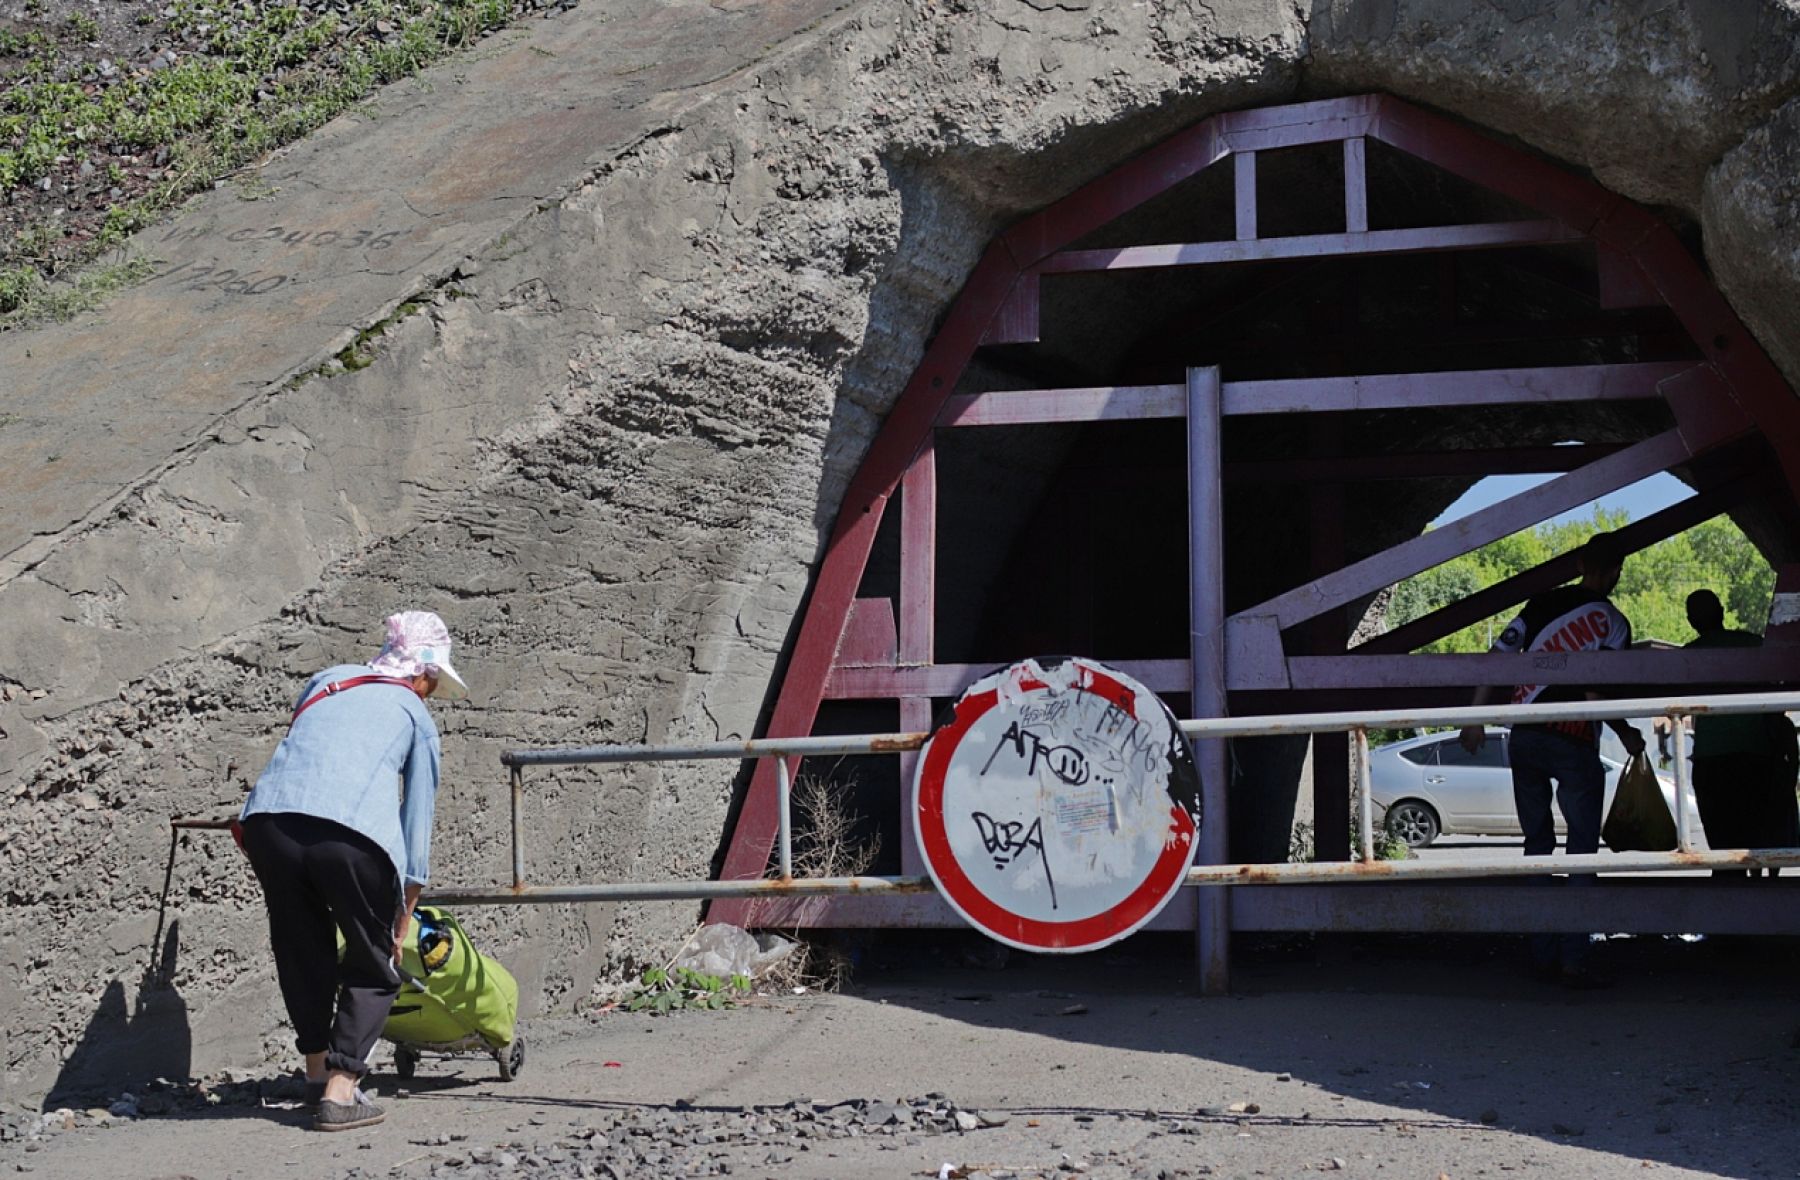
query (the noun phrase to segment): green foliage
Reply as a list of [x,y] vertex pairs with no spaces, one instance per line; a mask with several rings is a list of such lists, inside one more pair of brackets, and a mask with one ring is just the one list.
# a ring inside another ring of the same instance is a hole
[[716,976],[681,967],[646,970],[641,977],[639,987],[624,1005],[627,1011],[663,1014],[682,1009],[718,1010],[733,1006],[751,990],[751,980],[741,973],[723,980]]
[[[56,78],[57,48],[49,37],[0,29],[0,92],[0,196],[49,176],[59,157],[76,161],[97,149],[141,154],[169,148],[169,164],[150,190],[110,210],[95,239],[62,258],[30,255],[13,243],[0,243],[0,282],[0,327],[4,327],[65,266],[89,262],[188,196],[263,153],[311,132],[383,84],[412,75],[446,54],[507,23],[512,14],[511,0],[352,0],[344,13],[287,5],[264,8],[254,20],[238,23],[206,0],[177,0],[169,23],[179,32],[209,28],[207,52],[188,56],[167,69],[95,90]],[[99,33],[90,16],[70,16],[65,31],[86,40]]]
[[[1711,588],[1727,606],[1727,626],[1760,633],[1765,626],[1775,578],[1773,569],[1733,521],[1721,515],[1633,555],[1625,562],[1619,584],[1611,598],[1631,622],[1634,640],[1657,640],[1680,645],[1695,637],[1685,618],[1685,599],[1694,589]],[[1597,509],[1592,520],[1547,524],[1502,539],[1397,584],[1388,608],[1388,627],[1395,628],[1579,546],[1597,531],[1613,531],[1628,523],[1628,514]],[[1516,612],[1516,606],[1419,649],[1428,652],[1484,652]]]
[[[1316,858],[1316,833],[1313,823],[1301,821],[1295,824],[1290,834],[1288,860],[1292,863],[1312,863]],[[1408,860],[1412,854],[1404,840],[1389,831],[1385,824],[1377,820],[1372,846],[1376,860]],[[1352,811],[1348,844],[1353,860],[1360,846],[1360,818]]]
[[45,282],[34,266],[27,265],[0,269],[0,307],[11,311],[7,322],[23,324],[44,321],[65,320],[97,306],[116,291],[144,280],[154,272],[155,266],[148,258],[135,257],[85,269],[72,281]]

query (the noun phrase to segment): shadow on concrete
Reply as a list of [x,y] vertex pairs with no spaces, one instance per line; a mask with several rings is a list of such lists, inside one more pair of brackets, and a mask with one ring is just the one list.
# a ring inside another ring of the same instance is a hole
[[1594,946],[1593,965],[1617,981],[1608,991],[1574,992],[1533,978],[1524,938],[1389,936],[1244,940],[1238,951],[1231,997],[1195,996],[1191,938],[1153,934],[1083,957],[1014,953],[1000,970],[964,966],[977,934],[892,934],[875,947],[854,991],[867,999],[908,1006],[971,1025],[1160,1054],[1185,1053],[1260,1073],[1241,1096],[1200,1096],[1183,1117],[1207,1116],[1209,1103],[1237,1100],[1262,1104],[1262,1119],[1291,1119],[1296,1101],[1307,1106],[1309,1125],[1333,1117],[1334,1095],[1389,1107],[1398,1134],[1465,1134],[1489,1126],[1616,1155],[1746,1178],[1790,1174],[1797,1145],[1789,1104],[1800,1083],[1800,1052],[1789,1045],[1800,1016],[1800,944],[1793,940],[1616,938]]
[[187,1079],[191,1068],[192,1040],[187,1004],[173,983],[181,930],[178,919],[168,924],[157,955],[138,983],[136,999],[128,1004],[125,983],[115,978],[107,986],[81,1037],[67,1057],[42,1106],[46,1110],[110,1101],[129,1088],[159,1077],[174,1080]]

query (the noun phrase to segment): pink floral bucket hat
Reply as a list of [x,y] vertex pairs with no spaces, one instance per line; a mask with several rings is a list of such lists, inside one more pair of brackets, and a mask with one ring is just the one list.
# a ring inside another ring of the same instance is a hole
[[403,611],[385,619],[386,637],[381,651],[368,665],[380,674],[405,679],[426,673],[436,676],[438,684],[433,696],[448,700],[464,699],[468,694],[468,686],[450,662],[452,642],[447,626],[436,613],[425,611]]

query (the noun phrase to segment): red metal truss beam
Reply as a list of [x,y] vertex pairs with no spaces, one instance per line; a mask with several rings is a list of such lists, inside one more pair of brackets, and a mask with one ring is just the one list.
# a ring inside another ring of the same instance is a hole
[[[1475,880],[1434,882],[1428,890],[1405,883],[1352,882],[1335,884],[1234,886],[1226,891],[1233,930],[1316,932],[1556,933],[1571,926],[1648,934],[1702,931],[1712,934],[1800,934],[1800,912],[1780,889],[1744,891],[1720,890],[1708,882],[1689,879],[1602,877],[1590,888],[1572,891],[1548,907],[1538,884]],[[967,924],[934,893],[807,898],[759,899],[752,903],[751,924],[759,927],[849,929],[870,927],[960,929]],[[1146,929],[1156,931],[1191,930],[1197,889],[1183,889]]]
[[[1761,350],[1667,227],[1648,214],[1595,186],[1523,153],[1387,97],[1365,96],[1214,116],[1126,162],[1004,233],[983,255],[885,422],[844,498],[812,587],[767,731],[772,737],[809,733],[882,513],[981,339],[1027,268],[1232,153],[1370,135],[1509,196],[1621,252],[1668,302],[1686,329],[1725,377],[1729,393],[1749,408],[1769,435],[1793,492],[1800,495],[1800,430],[1774,428],[1793,421],[1794,397]],[[764,761],[755,774],[728,847],[723,874],[727,879],[760,876],[765,869],[776,823],[773,765]],[[740,921],[749,912],[741,901],[714,905],[711,920]],[[1371,233],[1351,233],[1342,244],[1366,251]]]
[[1622,449],[1628,444],[1609,443],[1487,449],[1459,449],[1423,452],[1388,452],[1376,454],[1283,459],[1226,461],[1223,476],[1230,483],[1362,482],[1430,478],[1483,477],[1491,475],[1566,472]]
[[[1690,361],[1575,366],[1227,382],[1221,387],[1225,415],[1312,412],[1345,412],[1437,406],[1508,405],[1655,399],[1659,383],[1696,367]],[[938,422],[938,427],[968,427],[1180,417],[1186,414],[1186,388],[1180,384],[996,391],[947,398]]]
[[[1570,551],[1356,646],[1352,654],[1398,654],[1412,651],[1572,579],[1578,573],[1576,555]],[[1613,535],[1626,553],[1635,553],[1716,516],[1748,498],[1759,480],[1746,478],[1698,493],[1616,531]]]
[[902,491],[898,645],[899,664],[931,664],[935,648],[935,625],[934,602],[936,558],[937,491],[934,437],[928,434],[902,480]]
[[1260,617],[1282,630],[1437,565],[1681,463],[1694,455],[1678,430],[1669,430],[1368,558],[1239,613],[1234,618]]
[[1590,236],[1621,256],[1609,260],[1611,282],[1657,293],[1724,378],[1731,393],[1768,432],[1792,494],[1800,498],[1800,430],[1767,430],[1772,423],[1794,417],[1795,395],[1759,344],[1667,224],[1633,203],[1529,153],[1505,147],[1473,130],[1390,97],[1382,97],[1369,135],[1447,171],[1502,194]]
[[1158,385],[1150,386],[1120,386],[1004,391],[954,396],[946,400],[937,425],[941,428],[1128,420],[1184,417],[1186,413],[1186,388],[1182,385]]
[[1790,648],[1767,646],[1758,648],[1647,650],[1514,654],[1445,654],[1300,656],[1287,658],[1288,679],[1294,690],[1337,690],[1373,687],[1471,687],[1480,685],[1555,684],[1590,685],[1757,685],[1790,683],[1800,678],[1800,665]]
[[1327,141],[1366,133],[1384,100],[1374,94],[1234,112],[1213,116],[1132,158],[1006,231],[1000,239],[1022,267],[1027,267],[1117,218],[1226,157],[1236,144],[1240,150]]
[[1657,384],[1694,368],[1693,361],[1682,361],[1404,374],[1233,382],[1224,385],[1226,415],[1314,412],[1342,412],[1442,406],[1527,405],[1577,401],[1642,400],[1658,397]]
[[[1332,257],[1431,252],[1570,243],[1585,240],[1581,234],[1554,220],[1527,221],[1275,237],[1084,250],[1055,253],[1036,265],[1032,273],[1043,275],[1104,272]],[[1240,220],[1247,210],[1240,205]]]
[[[1003,243],[995,242],[984,253],[887,418],[845,494],[804,611],[794,647],[765,735],[775,738],[810,734],[851,606],[887,502],[932,429],[933,422],[1019,272]],[[764,876],[779,820],[774,763],[766,758],[758,763],[730,839],[720,878],[745,879]],[[725,901],[708,908],[709,921],[741,923],[745,909],[742,901]]]
[[[893,699],[905,697],[956,698],[972,683],[995,670],[995,665],[958,663],[882,668],[841,666],[831,670],[824,692],[825,699]],[[1133,677],[1155,692],[1180,693],[1189,692],[1189,660],[1183,659],[1106,661],[1107,665]]]

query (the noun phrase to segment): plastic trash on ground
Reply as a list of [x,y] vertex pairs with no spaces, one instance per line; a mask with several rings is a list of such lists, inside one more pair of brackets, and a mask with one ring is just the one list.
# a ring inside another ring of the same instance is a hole
[[793,941],[771,933],[753,934],[739,927],[723,924],[700,926],[675,958],[672,966],[685,968],[724,979],[741,974],[753,979],[761,977],[790,955],[797,944]]

